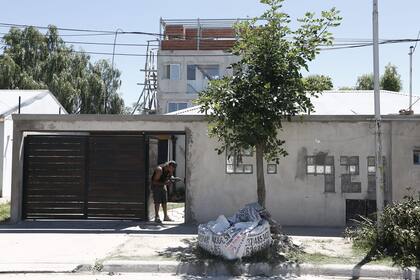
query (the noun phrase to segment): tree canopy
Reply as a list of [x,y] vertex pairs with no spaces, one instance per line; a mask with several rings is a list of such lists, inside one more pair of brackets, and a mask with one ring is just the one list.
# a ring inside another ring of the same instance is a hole
[[[380,89],[399,92],[402,88],[402,83],[401,78],[397,71],[397,67],[389,62],[385,67],[384,74],[380,78]],[[373,74],[365,74],[358,77],[356,85],[356,90],[373,90],[374,88],[373,78]]]
[[385,90],[395,91],[398,92],[402,89],[402,85],[401,78],[397,71],[397,67],[396,66],[389,63],[385,66],[385,70],[384,73],[381,78],[380,83],[381,88]]
[[78,52],[66,45],[59,35],[56,27],[50,25],[47,34],[43,34],[34,27],[28,27],[22,30],[17,28],[11,28],[3,38],[4,50],[0,57],[0,89],[49,89],[69,113],[105,113],[118,114],[124,111],[124,102],[117,92],[121,84],[120,78],[121,72],[115,68],[112,70],[108,60],[100,60],[94,63],[90,62],[90,57],[82,51]]
[[358,90],[373,90],[374,88],[373,74],[365,74],[363,75],[358,77],[357,80],[356,87],[354,87]]
[[219,153],[238,154],[244,149],[256,147],[257,184],[258,202],[265,206],[265,188],[263,166],[263,155],[269,161],[287,155],[287,151],[283,147],[284,141],[277,137],[278,130],[282,128],[282,120],[289,120],[295,115],[311,111],[313,107],[310,97],[320,92],[320,87],[313,88],[311,83],[305,83],[301,73],[302,69],[308,70],[308,62],[314,60],[319,51],[319,46],[331,44],[333,38],[328,28],[338,26],[341,19],[336,9],[322,12],[320,18],[309,12],[298,20],[299,26],[295,29],[289,27],[291,20],[288,14],[281,11],[283,0],[261,0],[260,2],[268,5],[268,9],[261,17],[241,22],[235,27],[239,38],[231,52],[241,58],[237,63],[232,64],[233,76],[212,81],[207,89],[199,94],[198,102],[201,106],[201,110],[211,112],[208,116],[209,124],[209,134],[217,138],[220,142]]
[[316,90],[317,92],[321,92],[327,90],[332,90],[333,88],[333,83],[331,77],[323,75],[309,75],[311,76],[304,77],[303,80],[304,83],[306,88]]

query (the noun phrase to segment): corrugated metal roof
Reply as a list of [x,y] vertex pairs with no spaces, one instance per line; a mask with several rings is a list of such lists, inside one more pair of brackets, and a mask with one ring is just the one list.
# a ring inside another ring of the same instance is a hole
[[59,114],[61,107],[61,114],[67,114],[67,112],[64,108],[58,101],[52,93],[48,90],[0,90],[0,116],[5,117],[18,112],[19,106],[19,97],[21,97],[21,114]]
[[[311,99],[315,109],[310,115],[374,115],[374,90],[351,90],[349,91],[326,91],[317,98],[314,97]],[[381,115],[398,114],[401,109],[407,110],[409,106],[409,95],[405,93],[381,90],[380,100],[381,105],[380,109]],[[173,112],[167,114],[169,115],[205,115],[199,112],[200,106],[196,106]],[[416,95],[413,95],[413,102],[412,111],[420,113],[420,96]]]

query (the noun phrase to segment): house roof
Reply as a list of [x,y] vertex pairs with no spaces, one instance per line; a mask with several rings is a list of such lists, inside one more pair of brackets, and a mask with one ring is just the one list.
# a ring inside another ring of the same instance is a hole
[[19,97],[21,97],[21,113],[26,114],[68,114],[64,107],[60,104],[53,94],[48,90],[0,90],[0,117],[6,117],[14,113],[18,113],[19,107]]
[[[311,98],[315,112],[311,112],[311,115],[374,115],[374,90],[350,90],[348,91],[326,91],[317,98]],[[399,114],[400,109],[408,110],[409,104],[409,95],[405,93],[381,90],[380,99],[380,109],[381,115]],[[201,106],[196,106],[169,113],[167,115],[205,115],[199,112]],[[420,112],[420,96],[416,95],[413,95],[413,101],[412,110],[415,112]]]

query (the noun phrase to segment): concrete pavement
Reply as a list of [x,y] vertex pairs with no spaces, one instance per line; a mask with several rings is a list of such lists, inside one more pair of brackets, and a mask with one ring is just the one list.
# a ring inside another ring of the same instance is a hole
[[[196,275],[224,275],[232,272],[232,266],[225,267],[223,263],[210,264],[185,261],[191,252],[192,241],[196,234],[197,227],[174,223],[166,223],[162,225],[121,221],[27,221],[16,225],[0,225],[0,274],[18,272],[69,272],[76,271],[80,273],[85,273],[89,271],[101,271],[117,273],[126,272],[173,273]],[[387,266],[377,266],[367,265],[359,269],[353,264],[308,264],[297,266],[283,266],[275,267],[265,264],[245,265],[241,264],[233,268],[237,272],[254,275],[302,275],[306,274],[319,275],[330,275],[350,277],[354,275],[365,277],[400,278],[404,275],[401,270]],[[294,242],[306,246],[307,250],[311,252],[333,255],[335,251],[346,252],[350,245],[345,243],[340,236],[342,232],[338,229],[314,228],[289,228],[285,227],[284,232],[294,232],[299,235],[292,235]],[[336,255],[339,260],[342,255]],[[415,275],[411,272],[413,280]]]

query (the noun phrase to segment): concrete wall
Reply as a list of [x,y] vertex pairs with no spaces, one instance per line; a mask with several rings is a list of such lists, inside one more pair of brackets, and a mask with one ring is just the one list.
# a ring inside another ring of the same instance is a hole
[[2,169],[3,178],[2,179],[2,198],[7,201],[10,201],[11,195],[11,183],[12,165],[13,131],[13,123],[10,115],[4,119],[3,135],[0,139],[3,145],[2,150],[2,162],[0,165],[0,169]]
[[[187,94],[187,65],[196,64],[202,65],[217,64],[219,65],[219,72],[221,76],[227,75],[231,75],[231,71],[227,67],[232,63],[239,59],[235,56],[231,56],[222,51],[165,51],[159,50],[157,65],[158,73],[158,95],[157,93],[159,108],[159,113],[166,113],[167,111],[168,102],[185,102],[189,103],[189,107],[195,105],[191,102],[199,96],[196,94]],[[170,64],[180,64],[180,80],[175,80],[163,79],[165,67],[164,66]]]
[[[365,116],[308,116],[304,122],[295,121],[284,124],[284,130],[279,132],[280,137],[286,141],[285,147],[290,155],[281,159],[277,169],[277,174],[266,174],[267,206],[274,218],[284,225],[333,226],[343,226],[345,222],[345,199],[370,199],[367,189],[367,156],[374,156],[374,124],[371,117]],[[21,207],[22,131],[93,131],[98,130],[180,132],[185,132],[187,141],[186,150],[186,222],[204,222],[216,218],[220,214],[231,215],[246,204],[257,200],[256,189],[255,160],[252,156],[246,159],[247,163],[253,164],[254,174],[226,174],[226,155],[218,155],[214,150],[218,145],[215,139],[209,139],[207,131],[207,124],[201,116],[86,116],[37,116],[36,120],[21,116],[15,116],[14,149],[12,208],[13,221],[19,220]],[[397,117],[393,120],[383,119],[383,152],[389,163],[386,173],[386,181],[393,184],[392,192],[387,193],[387,200],[399,200],[404,193],[401,188],[408,184],[414,185],[420,177],[420,169],[408,160],[416,143],[416,139],[420,139],[420,117]],[[334,157],[335,181],[335,192],[325,192],[323,175],[307,175],[305,157],[322,153]],[[340,165],[340,156],[359,156],[359,175],[351,175],[351,181],[361,183],[361,193],[343,193],[341,186],[341,174],[346,172],[344,167]]]
[[[413,150],[415,149],[420,150],[420,122],[412,121],[402,122],[394,121],[392,124],[392,130],[391,134],[392,144],[392,183],[393,187],[392,192],[393,200],[401,200],[405,195],[412,194],[420,194],[420,165],[415,165],[413,162]],[[411,187],[410,191],[406,190]]]
[[2,196],[2,192],[3,192],[2,188],[3,184],[3,167],[4,149],[4,120],[0,120],[0,199]]

